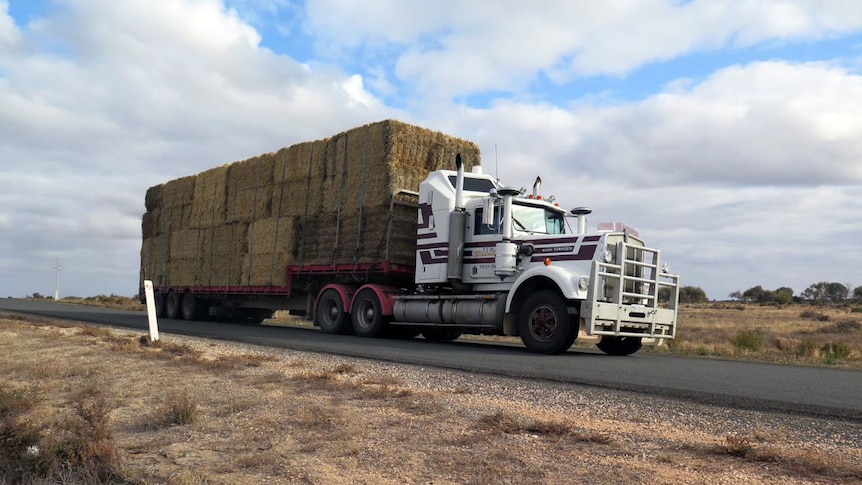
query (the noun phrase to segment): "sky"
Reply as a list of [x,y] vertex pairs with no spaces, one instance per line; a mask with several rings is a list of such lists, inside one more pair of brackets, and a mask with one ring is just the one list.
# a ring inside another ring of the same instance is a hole
[[486,172],[497,175],[506,185],[530,187],[537,174],[564,207],[590,206],[589,224],[619,221],[637,229],[650,247],[658,247],[684,285],[701,287],[711,299],[726,299],[731,292],[760,285],[767,289],[790,287],[797,294],[820,280],[862,287],[862,2],[851,0],[613,0],[598,2],[559,0],[362,0],[0,0],[0,296],[54,295],[60,262],[60,297],[137,294],[144,196],[149,186],[305,141],[320,139],[366,123],[392,118],[477,142]]

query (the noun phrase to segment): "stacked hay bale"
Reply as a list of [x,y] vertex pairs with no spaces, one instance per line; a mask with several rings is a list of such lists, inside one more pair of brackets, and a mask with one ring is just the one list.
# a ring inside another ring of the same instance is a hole
[[386,263],[410,266],[414,265],[416,225],[415,197],[396,193],[400,190],[418,191],[419,183],[433,170],[454,168],[455,155],[460,152],[468,170],[480,161],[478,147],[470,142],[393,120],[388,120],[355,128],[326,139],[296,145],[150,188],[145,199],[147,211],[143,218],[142,279],[152,279],[157,286],[260,287],[285,286],[288,266],[324,266]]

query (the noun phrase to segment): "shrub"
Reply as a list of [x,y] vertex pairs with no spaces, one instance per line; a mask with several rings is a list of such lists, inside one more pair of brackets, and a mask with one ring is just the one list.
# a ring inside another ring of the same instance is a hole
[[198,402],[186,391],[174,392],[168,395],[160,410],[161,414],[158,420],[162,425],[180,425],[191,424],[196,420],[198,412]]
[[846,344],[838,342],[839,343],[828,343],[823,345],[821,349],[823,353],[825,363],[830,365],[847,360],[851,353],[850,347]]
[[46,465],[55,474],[64,467],[76,470],[85,481],[105,483],[117,476],[119,454],[113,442],[113,434],[109,427],[108,415],[111,410],[104,389],[92,382],[75,392],[72,398],[73,414],[61,420],[58,431],[50,439],[45,451]]
[[812,310],[806,310],[801,313],[800,317],[804,319],[808,319],[820,321],[828,321],[831,319],[828,315]]
[[739,350],[746,350],[754,352],[758,352],[761,348],[764,341],[764,337],[762,331],[758,329],[747,329],[745,330],[740,330],[732,340],[733,345]]
[[12,389],[0,384],[0,483],[18,483],[23,482],[25,477],[33,474],[37,465],[36,456],[30,451],[35,449],[40,439],[39,430],[23,418],[24,414],[34,405],[35,401],[31,393],[18,389]]
[[817,345],[813,340],[809,339],[805,339],[797,344],[795,351],[797,357],[813,357],[818,350]]

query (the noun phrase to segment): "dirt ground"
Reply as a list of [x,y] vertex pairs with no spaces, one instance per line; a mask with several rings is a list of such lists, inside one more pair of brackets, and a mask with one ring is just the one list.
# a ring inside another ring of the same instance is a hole
[[[513,379],[163,334],[156,345],[137,332],[0,314],[0,389],[20,391],[35,398],[19,421],[36,427],[42,440],[49,440],[72,415],[91,408],[80,403],[90,395],[104,398],[108,437],[113,447],[110,481],[125,483],[210,484],[263,483],[353,484],[692,483],[862,483],[862,423],[731,409],[658,397],[571,385]],[[46,483],[85,483],[91,479],[80,470],[65,468],[42,480]],[[48,445],[30,448],[30,453],[47,453]]]

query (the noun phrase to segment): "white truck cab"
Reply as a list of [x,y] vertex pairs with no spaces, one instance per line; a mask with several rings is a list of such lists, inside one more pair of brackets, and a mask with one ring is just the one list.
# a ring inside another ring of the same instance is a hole
[[[578,339],[595,341],[601,350],[614,355],[629,355],[645,345],[656,345],[675,336],[679,279],[663,268],[659,250],[646,247],[635,230],[621,224],[602,225],[594,232],[587,233],[585,216],[591,211],[580,207],[570,213],[539,194],[540,178],[531,193],[501,186],[494,178],[480,172],[465,174],[458,159],[458,171],[434,171],[420,184],[415,279],[417,292],[395,298],[393,315],[397,324],[421,325],[426,336],[445,329],[449,335],[465,332],[520,336],[529,350],[542,353],[558,353],[566,350]],[[660,305],[659,291],[668,290],[669,299]]]

